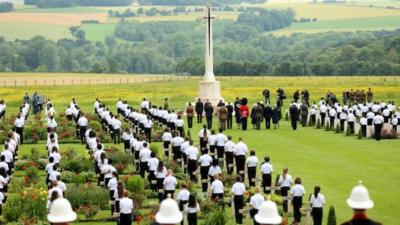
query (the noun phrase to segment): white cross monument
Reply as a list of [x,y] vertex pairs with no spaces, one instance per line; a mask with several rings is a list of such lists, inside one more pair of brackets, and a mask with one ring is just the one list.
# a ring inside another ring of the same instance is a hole
[[206,12],[207,12],[207,16],[203,18],[207,20],[205,47],[205,73],[202,81],[199,82],[200,86],[199,87],[199,99],[204,102],[207,100],[212,103],[213,106],[216,106],[219,101],[222,100],[220,92],[220,82],[215,80],[213,69],[213,48],[212,25],[212,20],[216,18],[211,15],[211,9],[208,5]]

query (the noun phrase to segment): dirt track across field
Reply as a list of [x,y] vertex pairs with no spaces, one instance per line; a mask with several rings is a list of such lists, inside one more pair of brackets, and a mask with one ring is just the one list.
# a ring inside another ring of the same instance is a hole
[[78,14],[56,13],[17,13],[11,12],[13,13],[6,13],[0,14],[0,22],[14,22],[33,23],[37,23],[45,25],[48,24],[54,25],[75,26],[80,24],[82,20],[96,20],[100,22],[105,22],[107,18],[107,14],[101,13],[88,13]]

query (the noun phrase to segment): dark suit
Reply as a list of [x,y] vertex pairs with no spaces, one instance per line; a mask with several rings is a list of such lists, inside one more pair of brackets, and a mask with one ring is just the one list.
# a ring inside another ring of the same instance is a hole
[[195,110],[197,114],[197,122],[200,123],[202,122],[202,116],[204,108],[203,103],[199,101],[198,101],[195,106]]

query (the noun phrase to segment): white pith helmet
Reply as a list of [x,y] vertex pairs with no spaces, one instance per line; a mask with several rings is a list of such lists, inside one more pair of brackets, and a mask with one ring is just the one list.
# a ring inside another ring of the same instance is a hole
[[55,200],[54,200],[50,208],[50,212],[47,216],[48,221],[52,223],[62,223],[75,221],[77,217],[77,214],[73,211],[70,203],[67,199],[63,198],[59,198]]
[[168,198],[162,201],[160,205],[159,211],[156,213],[155,218],[156,222],[162,224],[176,224],[181,222],[183,218],[182,212],[179,209],[177,202],[169,197],[168,195]]
[[364,185],[363,186],[361,181],[359,181],[358,185],[353,188],[349,199],[347,199],[347,203],[350,208],[355,209],[368,209],[373,208],[374,204],[372,200],[370,200],[369,194],[367,189]]
[[254,219],[255,219],[257,223],[264,224],[280,224],[282,220],[282,217],[279,215],[276,203],[270,200],[267,200],[261,205],[258,212],[255,216]]

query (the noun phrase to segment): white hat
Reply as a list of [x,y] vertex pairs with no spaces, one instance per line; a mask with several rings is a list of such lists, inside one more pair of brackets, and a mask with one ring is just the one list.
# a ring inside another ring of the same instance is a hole
[[372,200],[370,200],[369,194],[367,188],[364,186],[363,186],[361,181],[359,181],[359,184],[353,188],[349,199],[347,199],[347,203],[350,208],[355,209],[368,209],[373,208],[374,204]]
[[264,224],[280,224],[282,220],[282,217],[279,215],[276,203],[270,200],[267,200],[261,205],[258,212],[255,216],[254,218],[257,223]]
[[181,222],[183,218],[182,212],[180,212],[177,202],[169,197],[168,198],[161,202],[161,204],[159,210],[155,215],[155,219],[157,223],[166,224],[176,224]]
[[55,200],[54,200],[50,208],[50,212],[47,216],[48,221],[52,223],[62,223],[75,221],[77,217],[77,214],[73,211],[70,203],[67,199],[63,198],[59,198]]

